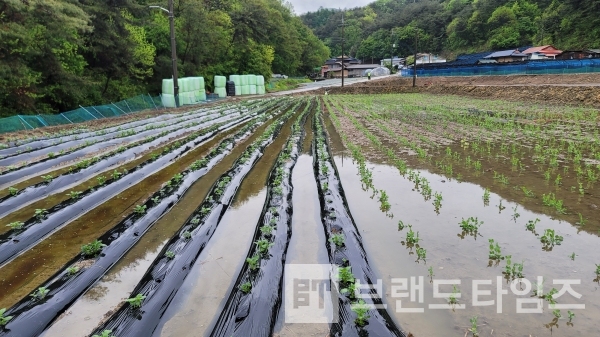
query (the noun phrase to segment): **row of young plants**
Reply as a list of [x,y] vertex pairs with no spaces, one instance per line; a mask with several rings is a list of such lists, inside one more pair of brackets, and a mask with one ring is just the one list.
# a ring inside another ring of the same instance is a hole
[[291,135],[283,149],[280,153],[270,172],[267,185],[267,197],[253,237],[253,244],[249,250],[244,264],[236,279],[232,290],[227,297],[224,307],[210,331],[210,336],[222,336],[226,337],[234,335],[261,336],[268,337],[272,336],[282,301],[282,292],[283,276],[286,254],[291,236],[292,208],[292,193],[293,189],[291,174],[299,155],[299,148],[302,143],[304,128],[308,113],[313,110],[316,100],[313,98],[299,115],[292,127]]
[[266,129],[244,152],[233,165],[231,169],[224,173],[211,188],[203,201],[188,218],[180,229],[166,244],[133,291],[131,297],[91,334],[100,334],[107,333],[117,336],[151,336],[157,327],[161,325],[165,319],[164,314],[181,285],[191,270],[198,257],[214,233],[220,221],[230,205],[241,183],[262,155],[265,148],[273,142],[284,123],[295,113],[299,103],[297,104],[286,112]]
[[[225,139],[206,156],[195,162],[188,168],[177,174],[143,203],[135,207],[134,211],[113,228],[94,241],[81,247],[81,254],[76,257],[30,295],[2,314],[11,318],[0,330],[0,336],[39,336],[51,323],[100,278],[142,237],[159,218],[171,209],[181,199],[192,184],[202,177],[228,154],[232,151],[233,147],[267,121],[269,116],[263,115],[259,119],[248,124],[234,135]],[[182,232],[181,236],[187,238],[189,234]],[[31,317],[35,317],[35,324],[32,324]],[[129,302],[135,305],[135,299]],[[168,259],[170,254],[165,253]]]
[[337,171],[329,150],[321,116],[322,110],[319,104],[314,120],[314,136],[313,143],[314,163],[313,167],[318,189],[321,208],[321,217],[326,236],[330,263],[337,265],[337,275],[332,275],[337,281],[337,295],[339,299],[339,322],[331,324],[330,336],[358,335],[389,336],[404,336],[382,304],[382,299],[370,288],[366,294],[361,292],[361,285],[371,287],[370,281],[376,278],[369,265],[360,234],[350,213]]
[[[11,155],[6,155],[0,158],[0,166],[4,167],[2,174],[33,164],[37,162],[62,156],[72,152],[95,144],[133,136],[141,132],[159,129],[185,122],[191,118],[207,117],[217,112],[215,111],[207,113],[194,113],[189,116],[180,116],[169,121],[161,120],[157,122],[149,122],[141,126],[138,125],[134,127],[122,129],[120,127],[112,131],[105,134],[98,130],[102,134],[90,134],[85,137],[74,136],[69,140],[64,140],[60,139],[54,142],[50,145],[34,149],[32,146],[28,146],[23,150],[19,150]],[[21,163],[18,165],[14,164]]]
[[9,224],[13,229],[0,235],[0,265],[8,262],[18,254],[26,250],[50,233],[56,230],[95,207],[103,200],[107,200],[133,185],[138,183],[154,172],[163,168],[177,158],[206,142],[220,132],[235,126],[252,117],[241,117],[241,120],[231,122],[206,129],[183,144],[175,144],[170,148],[168,148],[155,158],[151,158],[127,172],[114,171],[111,179],[102,178],[98,181],[98,185],[83,191],[72,191],[69,195],[70,199],[60,203],[49,209],[36,209],[33,217],[23,223],[15,223]]
[[[76,128],[76,126],[82,124],[75,124],[75,128],[65,129],[53,134],[46,133],[44,137],[33,137],[28,141],[22,141],[12,146],[7,145],[4,149],[0,148],[0,159],[8,158],[12,156],[66,143],[99,136],[122,135],[127,133],[131,133],[131,129],[146,130],[150,130],[161,126],[157,122],[168,120],[173,120],[190,117],[190,116],[213,113],[219,109],[223,110],[222,108],[227,106],[220,106],[216,109],[212,107],[200,109],[179,114],[164,114],[145,119],[141,117],[137,116],[127,122],[93,130]],[[142,125],[144,128],[137,128]]]
[[[175,134],[168,131],[164,131],[147,138],[139,142],[130,144],[126,146],[122,146],[115,150],[103,155],[84,159],[68,167],[65,172],[60,175],[55,177],[51,174],[42,175],[43,182],[38,183],[20,190],[14,187],[9,188],[9,195],[0,199],[0,216],[5,214],[6,210],[10,210],[14,211],[20,205],[30,202],[55,191],[60,191],[62,186],[75,183],[86,179],[92,175],[102,172],[116,164],[121,164],[127,161],[132,160],[140,154],[157,147],[167,142],[173,142],[173,139],[177,139],[178,134],[186,134],[192,132],[202,132],[201,129],[211,124],[216,123],[224,117],[217,116],[191,129],[184,129],[180,130]],[[283,104],[284,100],[278,100],[269,102],[257,109],[247,112],[246,115],[261,113],[279,104]],[[232,113],[229,117],[234,118],[241,118]],[[13,199],[6,203],[4,202],[12,197]],[[235,111],[240,113],[244,116],[243,112]],[[177,143],[183,140],[176,140]]]
[[[157,130],[148,130],[132,135],[127,135],[119,140],[99,141],[86,141],[73,149],[62,153],[49,152],[43,159],[20,166],[10,166],[0,173],[0,185],[6,184],[30,175],[79,158],[118,144],[125,144],[129,142],[141,140],[147,136],[155,134]],[[219,113],[214,116],[199,116],[189,119],[184,118],[176,122],[167,124],[158,130],[173,131],[174,136],[184,133],[188,128],[192,128],[208,120],[220,118]]]
[[[406,177],[415,184],[415,191],[418,191],[423,197],[425,201],[433,199],[432,203],[434,207],[435,212],[439,214],[442,206],[443,197],[441,193],[433,191],[428,180],[424,177],[420,175],[419,171],[410,169],[405,161],[398,157],[395,150],[387,146],[374,134],[363,125],[356,118],[345,111],[335,99],[327,99],[329,110],[332,118],[336,118],[334,109],[330,108],[330,103],[341,113],[350,120],[353,125],[380,151],[387,156],[390,161],[403,177]],[[391,209],[387,194],[384,190],[379,197],[382,211]]]

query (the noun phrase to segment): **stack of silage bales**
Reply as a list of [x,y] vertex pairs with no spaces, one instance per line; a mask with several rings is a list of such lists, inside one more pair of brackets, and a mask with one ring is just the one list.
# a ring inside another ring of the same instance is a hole
[[227,93],[226,86],[227,78],[224,76],[215,76],[214,79],[214,92],[221,98],[225,98],[227,97]]
[[248,76],[249,92],[250,95],[255,95],[257,94],[256,83],[256,75],[246,75]]
[[235,83],[235,96],[246,95],[254,95],[258,94],[262,95],[266,93],[264,76],[260,75],[230,75],[229,80]]
[[[180,106],[194,104],[206,100],[204,77],[190,77],[188,78],[182,78],[178,79],[179,91],[179,102]],[[163,106],[171,108],[175,106],[175,99],[174,94],[173,79],[163,79],[162,88],[162,93],[161,97]]]
[[264,76],[261,75],[257,75],[256,79],[257,85],[257,94],[262,95],[263,95],[266,93]]
[[239,75],[230,75],[229,80],[235,83],[235,94],[236,96],[240,96],[242,95],[241,84],[241,76]]

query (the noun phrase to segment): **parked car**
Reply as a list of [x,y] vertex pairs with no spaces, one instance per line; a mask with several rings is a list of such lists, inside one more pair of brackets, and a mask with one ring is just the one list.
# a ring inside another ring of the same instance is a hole
[[273,77],[274,78],[287,79],[288,77],[287,75],[279,74],[273,74],[272,78]]

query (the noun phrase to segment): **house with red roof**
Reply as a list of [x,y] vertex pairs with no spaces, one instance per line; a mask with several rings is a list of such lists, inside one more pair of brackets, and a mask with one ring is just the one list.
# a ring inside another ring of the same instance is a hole
[[522,53],[527,55],[529,60],[551,59],[555,59],[557,55],[561,55],[562,51],[557,49],[551,45],[546,45],[544,46],[534,47],[526,49]]

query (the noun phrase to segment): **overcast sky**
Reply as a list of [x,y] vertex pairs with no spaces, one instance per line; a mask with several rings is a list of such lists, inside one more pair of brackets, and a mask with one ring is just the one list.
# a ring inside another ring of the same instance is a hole
[[319,7],[330,8],[353,8],[366,5],[374,1],[374,0],[313,0],[287,0],[292,3],[296,14],[300,15],[309,11],[316,11]]

